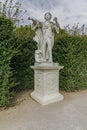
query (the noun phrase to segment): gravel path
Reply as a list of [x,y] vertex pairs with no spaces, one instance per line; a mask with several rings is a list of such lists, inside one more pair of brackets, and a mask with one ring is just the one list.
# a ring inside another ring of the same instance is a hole
[[20,93],[17,97],[17,105],[6,110],[0,112],[0,130],[87,130],[87,90],[83,91],[71,93],[67,93],[63,92],[62,93],[64,96],[64,100],[62,101],[51,104],[50,105],[42,106],[38,103],[33,100],[30,96],[30,91]]

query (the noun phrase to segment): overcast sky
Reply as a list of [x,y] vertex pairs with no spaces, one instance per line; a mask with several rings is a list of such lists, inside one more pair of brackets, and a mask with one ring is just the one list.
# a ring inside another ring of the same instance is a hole
[[27,12],[25,16],[24,15],[25,23],[28,24],[27,18],[28,16],[31,17],[35,18],[42,21],[43,19],[43,17],[44,13],[50,11],[52,14],[54,18],[55,16],[58,17],[58,20],[61,26],[65,26],[69,24],[72,25],[75,23],[79,23],[78,22],[82,25],[82,24],[86,24],[87,26],[87,0],[20,0],[21,3],[22,1],[22,8],[25,10],[27,10]]

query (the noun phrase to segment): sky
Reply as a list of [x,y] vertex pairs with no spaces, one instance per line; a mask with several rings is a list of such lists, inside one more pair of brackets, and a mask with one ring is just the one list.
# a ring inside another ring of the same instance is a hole
[[31,17],[39,20],[42,21],[44,20],[44,13],[49,12],[52,14],[53,18],[56,16],[58,19],[58,21],[61,26],[65,26],[69,24],[70,25],[74,25],[74,23],[79,23],[80,25],[85,24],[87,25],[87,0],[20,0],[20,1],[22,4],[22,8],[23,10],[27,10],[27,12],[24,16],[24,22],[25,24],[29,24],[29,21],[26,19],[29,17]]

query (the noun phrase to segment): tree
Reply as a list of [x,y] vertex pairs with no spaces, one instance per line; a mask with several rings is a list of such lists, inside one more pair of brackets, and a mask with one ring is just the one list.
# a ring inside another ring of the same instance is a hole
[[19,24],[20,21],[23,21],[23,16],[26,12],[26,10],[22,10],[21,7],[21,3],[19,2],[15,2],[12,0],[5,0],[4,4],[1,0],[0,3],[0,14],[1,16],[10,18],[14,23]]

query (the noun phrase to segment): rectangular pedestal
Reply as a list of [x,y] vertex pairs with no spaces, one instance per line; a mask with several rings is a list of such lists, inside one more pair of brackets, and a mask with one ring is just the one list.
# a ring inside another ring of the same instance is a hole
[[55,93],[59,90],[59,82],[58,78],[59,76],[58,71],[54,70],[35,70],[35,91],[43,95],[45,95]]
[[43,105],[47,105],[47,104],[62,100],[63,98],[63,97],[59,92],[59,70],[62,68],[59,66],[51,65],[53,66],[35,66],[33,67],[34,71],[34,79],[35,81],[34,92],[31,93],[31,97],[33,98],[38,102]]
[[57,102],[61,100],[63,100],[64,96],[63,98],[63,94],[62,96],[61,94],[57,92],[58,93],[49,94],[51,95],[47,95],[43,96],[45,95],[40,95],[40,93],[38,93],[35,91],[31,93],[31,97],[42,105],[46,105],[52,103]]

